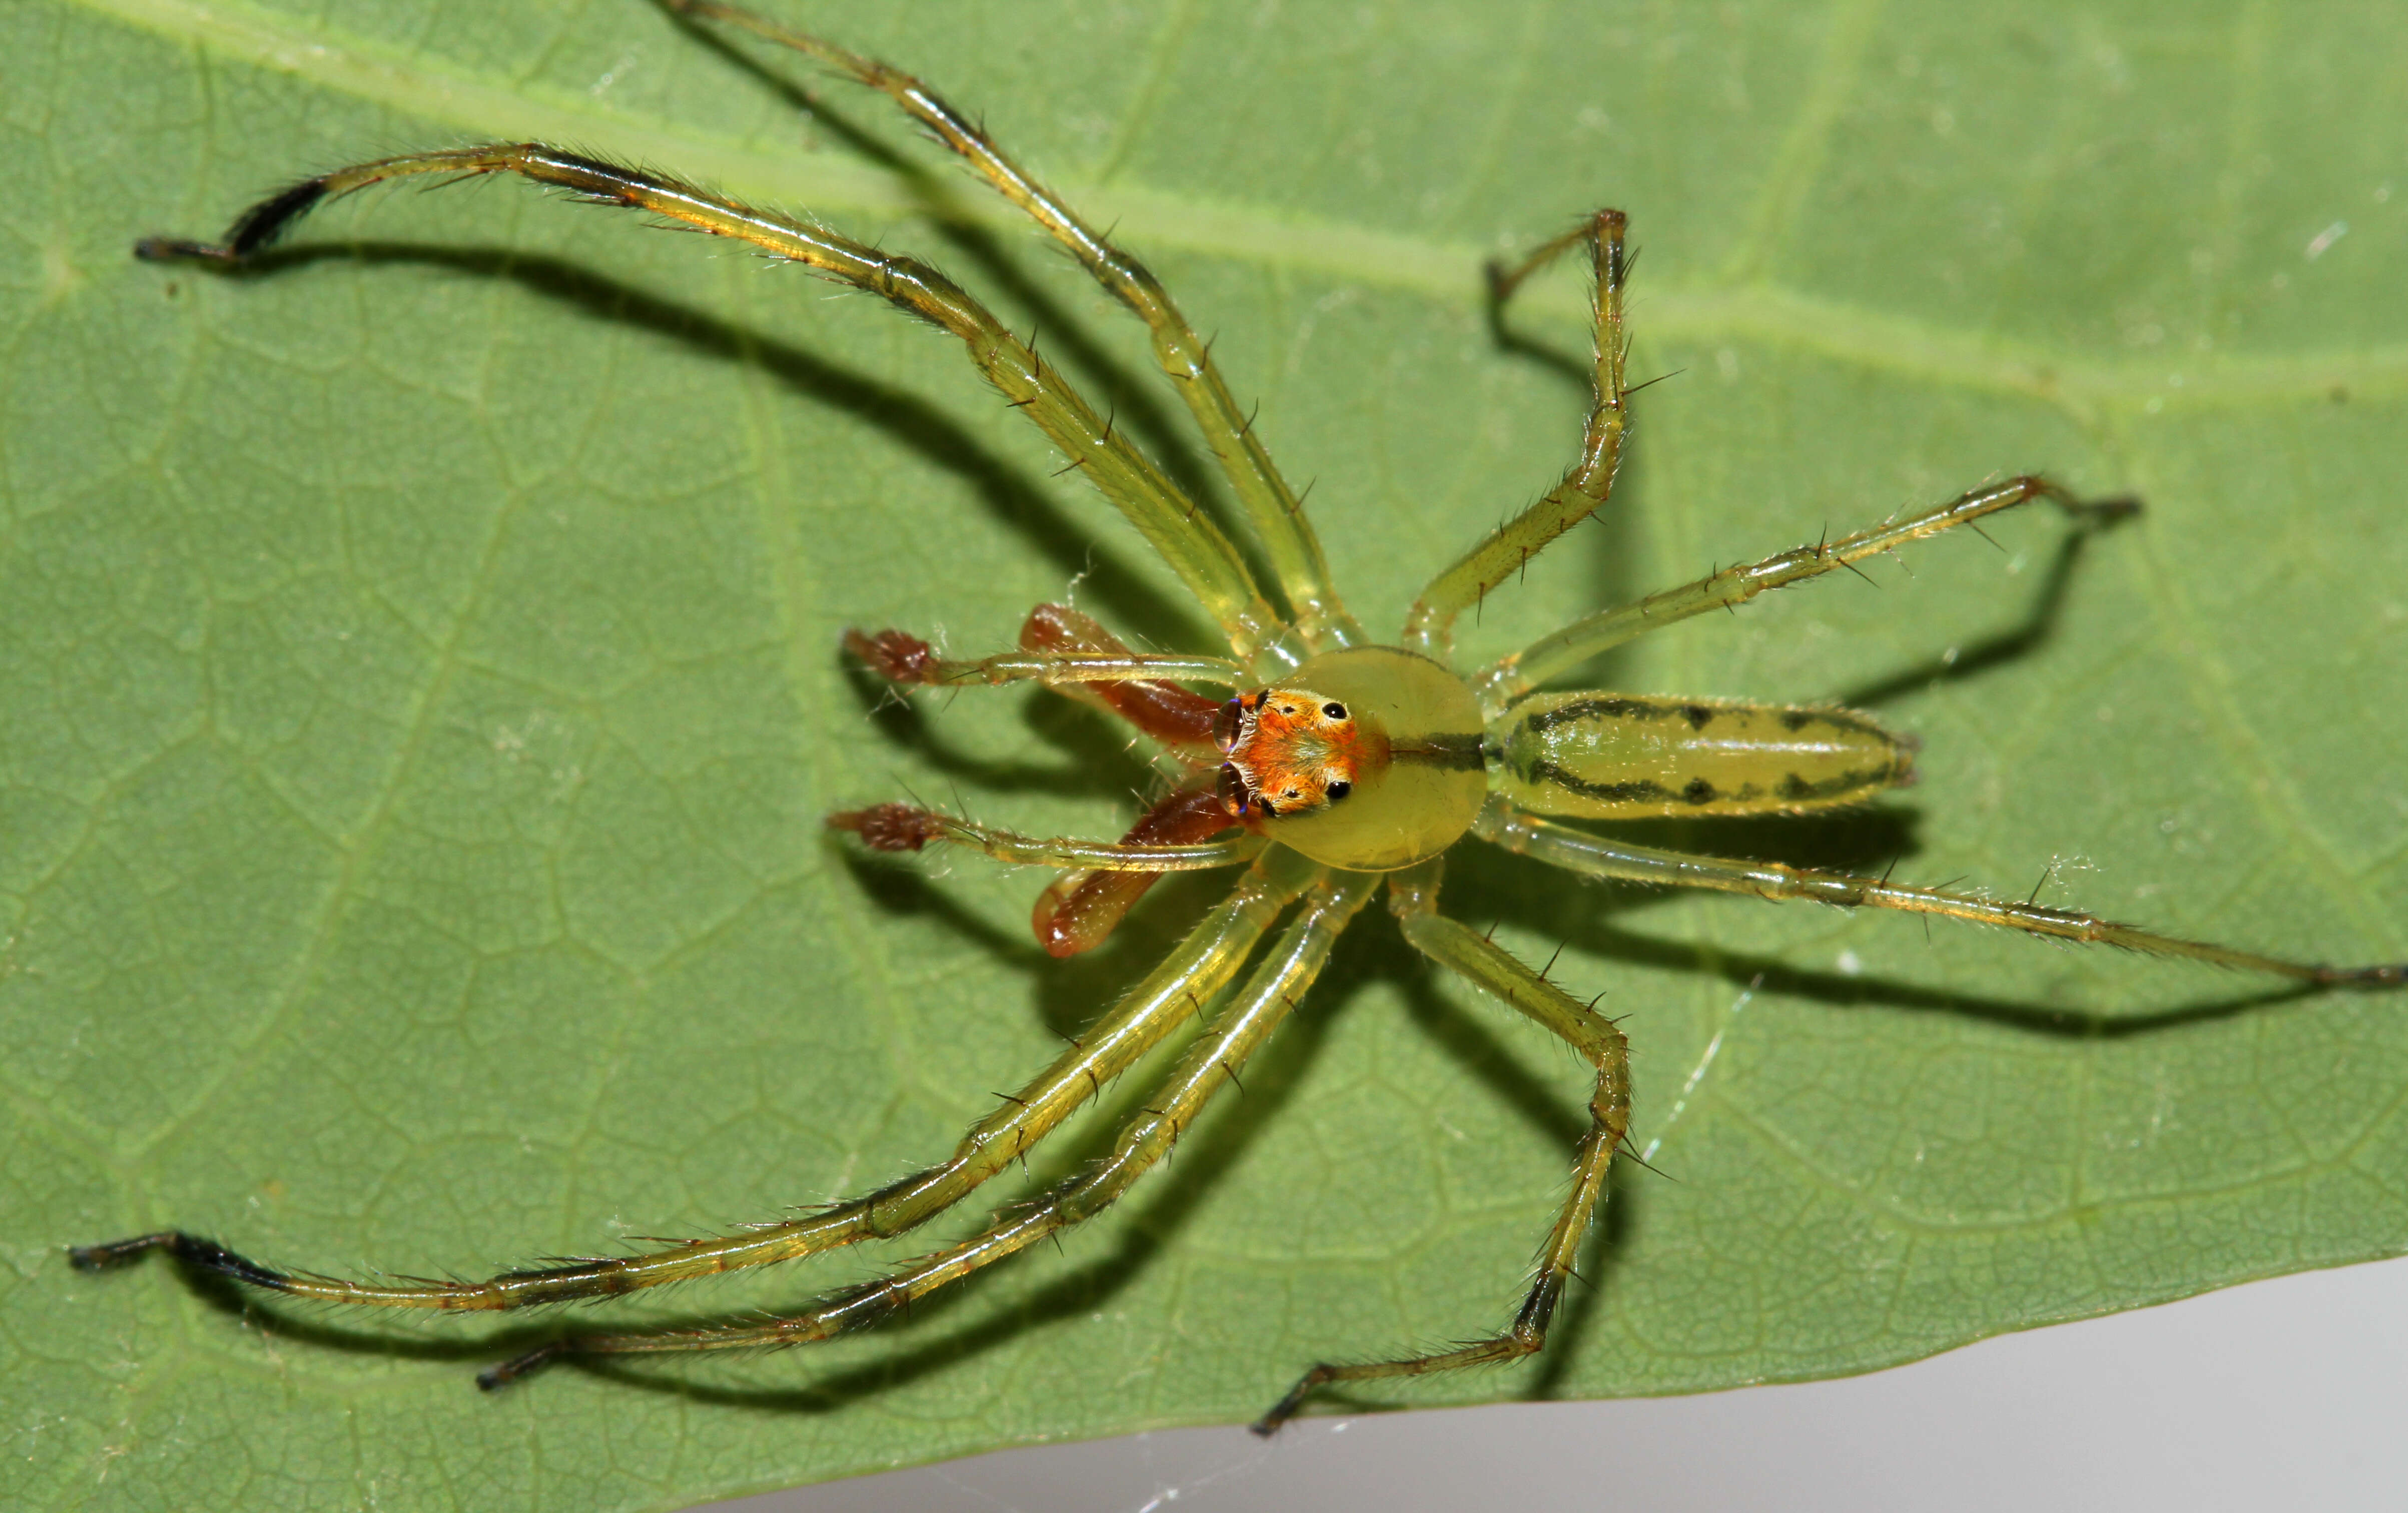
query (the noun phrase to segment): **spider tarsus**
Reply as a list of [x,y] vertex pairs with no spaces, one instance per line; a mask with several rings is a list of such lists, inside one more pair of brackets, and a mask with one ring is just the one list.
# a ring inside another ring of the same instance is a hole
[[139,239],[134,246],[134,255],[138,260],[156,263],[200,262],[227,264],[238,262],[240,258],[232,249],[222,245],[168,236],[151,236]]
[[2385,963],[2369,966],[2351,968],[2319,967],[2315,974],[2315,980],[2327,984],[2372,987],[2386,987],[2408,984],[2408,963]]
[[327,186],[323,178],[310,178],[293,185],[245,211],[229,230],[223,243],[212,243],[169,236],[149,236],[136,241],[133,253],[138,260],[153,262],[201,262],[222,265],[236,265],[273,244],[286,229],[325,196]]
[[284,1291],[289,1279],[215,1242],[179,1231],[164,1231],[91,1246],[70,1248],[67,1254],[74,1268],[93,1274],[127,1264],[154,1250],[165,1251],[179,1263],[266,1290]]
[[555,1359],[574,1349],[573,1341],[556,1340],[538,1347],[480,1371],[475,1378],[479,1390],[489,1392],[500,1390],[544,1367]]
[[165,1248],[176,1238],[172,1234],[153,1234],[112,1242],[68,1248],[67,1253],[70,1263],[76,1269],[89,1273],[98,1273],[129,1263],[152,1249]]
[[1268,1438],[1273,1435],[1298,1412],[1304,1402],[1314,1390],[1335,1378],[1339,1368],[1327,1362],[1312,1366],[1297,1381],[1268,1412],[1249,1427],[1251,1432],[1260,1437]]

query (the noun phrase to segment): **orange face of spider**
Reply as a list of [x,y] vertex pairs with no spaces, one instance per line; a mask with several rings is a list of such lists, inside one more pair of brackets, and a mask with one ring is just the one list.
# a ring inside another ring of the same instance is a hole
[[1372,739],[1360,731],[1346,705],[1300,689],[1270,689],[1229,700],[1215,720],[1215,737],[1226,756],[1220,778],[1220,795],[1231,817],[1245,821],[1294,816],[1326,808],[1352,793],[1365,761],[1375,755],[1365,748]]

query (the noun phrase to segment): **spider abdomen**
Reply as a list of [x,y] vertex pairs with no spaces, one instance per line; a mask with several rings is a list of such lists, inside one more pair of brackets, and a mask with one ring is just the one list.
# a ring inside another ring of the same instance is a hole
[[1914,742],[1855,712],[1835,708],[1767,706],[1725,701],[1653,699],[1601,692],[1541,694],[1518,703],[1500,723],[1498,789],[1511,801],[1542,815],[1605,819],[1797,812],[1856,804],[1913,780]]

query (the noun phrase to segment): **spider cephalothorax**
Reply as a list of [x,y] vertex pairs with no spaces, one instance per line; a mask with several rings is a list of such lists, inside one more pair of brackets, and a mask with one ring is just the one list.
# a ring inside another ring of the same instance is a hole
[[[907,1309],[912,1301],[1093,1216],[1165,1157],[1187,1125],[1303,998],[1347,923],[1382,891],[1409,947],[1568,1042],[1594,1069],[1590,1123],[1525,1301],[1505,1331],[1457,1348],[1310,1371],[1258,1423],[1273,1429],[1317,1386],[1509,1360],[1540,1349],[1629,1122],[1627,1048],[1620,1031],[1554,982],[1437,907],[1445,851],[1470,836],[1588,878],[1932,914],[2326,983],[2400,984],[2408,968],[2316,966],[2156,934],[2078,912],[1833,872],[1645,847],[1556,821],[1688,815],[1788,815],[1866,801],[1912,778],[1914,743],[1863,716],[1830,709],[1539,690],[1623,642],[2037,499],[2053,500],[2084,526],[2130,512],[2129,502],[2083,503],[2040,478],[2016,477],[1845,537],[1778,554],[1595,614],[1478,670],[1451,668],[1453,623],[1607,500],[1625,441],[1624,217],[1603,209],[1490,281],[1498,300],[1559,252],[1585,249],[1595,282],[1594,401],[1577,460],[1559,483],[1437,575],[1408,612],[1395,646],[1374,644],[1337,594],[1311,522],[1193,327],[1155,279],[1020,168],[954,109],[910,76],[717,0],[663,2],[797,50],[890,96],[1061,242],[1151,329],[1154,350],[1223,469],[1270,587],[1196,502],[972,295],[922,263],[669,178],[527,142],[446,150],[366,163],[304,180],[241,215],[222,244],[154,238],[142,255],[237,265],[323,200],[402,176],[508,173],[742,242],[893,304],[961,339],[976,366],[1158,550],[1225,638],[1227,656],[1137,653],[1078,610],[1041,605],[1022,628],[1018,649],[977,661],[947,662],[923,638],[894,630],[846,638],[862,664],[898,688],[1034,680],[1124,720],[1159,746],[1171,788],[1119,841],[1029,837],[906,803],[838,812],[828,822],[881,850],[954,845],[1059,871],[1031,912],[1048,951],[1066,956],[1098,943],[1160,874],[1242,866],[1238,882],[1162,963],[964,1136],[951,1157],[870,1193],[721,1237],[464,1281],[355,1281],[265,1267],[195,1235],[169,1230],[73,1251],[77,1264],[95,1270],[155,1250],[244,1286],[334,1302],[438,1309],[498,1309],[609,1294],[899,1235],[960,1204],[1172,1035],[1203,1027],[1168,1080],[1122,1128],[1110,1154],[996,1218],[986,1231],[784,1316],[687,1330],[565,1335],[481,1374],[494,1388],[564,1355],[728,1349],[823,1340]],[[1209,698],[1191,686],[1260,691]]]

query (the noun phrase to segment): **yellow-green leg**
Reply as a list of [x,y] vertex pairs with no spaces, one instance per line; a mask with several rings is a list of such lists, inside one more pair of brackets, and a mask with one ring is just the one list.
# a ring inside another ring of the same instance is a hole
[[1801,547],[1753,564],[1723,569],[1705,578],[1584,618],[1481,670],[1469,679],[1485,712],[1492,719],[1520,695],[1601,652],[1663,627],[1716,608],[1733,608],[1762,593],[1856,564],[1903,545],[2042,497],[2086,523],[2130,516],[2140,507],[2128,498],[2085,503],[2045,478],[2025,475],[1968,492],[1949,502],[1832,542]]
[[1253,1428],[1268,1435],[1297,1412],[1312,1391],[1331,1383],[1408,1377],[1519,1359],[1542,1349],[1550,1322],[1602,1196],[1611,1160],[1623,1142],[1629,1118],[1627,1044],[1617,1028],[1484,937],[1436,910],[1441,865],[1435,860],[1390,876],[1390,903],[1408,941],[1431,959],[1463,976],[1567,1042],[1598,1070],[1590,1104],[1592,1125],[1576,1149],[1571,1190],[1541,1249],[1536,1276],[1521,1307],[1505,1333],[1453,1349],[1373,1363],[1315,1364]]
[[1067,837],[1035,838],[911,805],[893,803],[829,815],[828,826],[855,833],[872,849],[886,851],[920,850],[932,841],[966,847],[1003,863],[1072,869],[1153,873],[1207,870],[1243,862],[1263,850],[1268,843],[1261,837],[1248,834],[1198,843],[1164,845],[1095,841]]
[[1501,302],[1527,277],[1570,248],[1585,242],[1593,250],[1596,286],[1595,401],[1577,462],[1554,489],[1458,559],[1430,583],[1408,613],[1402,644],[1443,663],[1450,661],[1454,623],[1461,612],[1484,600],[1485,593],[1522,570],[1540,550],[1601,507],[1611,493],[1626,434],[1628,393],[1625,385],[1624,290],[1626,218],[1619,210],[1602,209],[1510,270],[1491,269],[1493,297]]
[[893,681],[931,686],[1001,685],[1032,681],[1050,686],[1165,678],[1234,688],[1247,681],[1246,670],[1230,659],[1122,651],[1015,651],[977,659],[947,659],[925,654],[904,665],[882,652],[896,639],[925,649],[925,643],[892,631],[873,636],[852,631],[846,637],[847,649]]
[[2069,941],[2103,944],[2150,955],[2177,957],[2322,984],[2398,985],[2408,980],[2408,965],[2394,963],[2347,967],[2293,962],[2215,944],[2188,940],[2100,919],[2087,913],[1896,883],[1887,880],[1756,861],[1719,858],[1633,845],[1540,819],[1493,797],[1474,826],[1473,834],[1512,851],[1586,876],[1663,886],[1702,888],[1779,900],[1808,899],[1840,906],[1869,906],[1963,920]]
[[1025,212],[1072,253],[1096,280],[1143,320],[1152,334],[1154,359],[1173,379],[1260,539],[1297,629],[1310,650],[1328,649],[1360,641],[1363,635],[1332,588],[1325,557],[1297,493],[1287,485],[1211,360],[1210,343],[1201,338],[1152,272],[1083,221],[1062,201],[1002,151],[977,125],[914,77],[749,9],[710,0],[661,0],[672,12],[735,26],[829,65],[887,96],[972,165],[994,189]]
[[1025,1153],[1180,1025],[1199,1015],[1229,981],[1277,916],[1318,878],[1318,870],[1291,851],[1268,855],[1115,1009],[1084,1034],[1050,1066],[967,1133],[950,1159],[877,1192],[800,1218],[640,1255],[505,1273],[484,1281],[373,1284],[265,1267],[202,1236],[171,1230],[70,1250],[79,1268],[99,1271],[161,1250],[190,1266],[276,1292],[339,1303],[454,1310],[500,1310],[573,1299],[609,1296],[661,1284],[781,1262],[909,1231],[949,1207]]
[[1159,551],[1224,631],[1241,662],[1286,633],[1228,540],[1156,466],[1093,410],[1068,381],[959,286],[924,263],[888,253],[791,217],[752,207],[669,178],[527,142],[419,153],[352,165],[303,181],[256,205],[236,219],[222,244],[151,237],[136,247],[142,257],[238,264],[264,250],[314,206],[377,183],[410,176],[511,173],[597,202],[641,209],[704,232],[746,242],[833,279],[867,291],[962,339],[982,374],[1040,429]]
[[1093,1216],[1118,1199],[1136,1180],[1170,1152],[1182,1131],[1286,1017],[1325,964],[1332,945],[1380,880],[1374,874],[1322,873],[1312,886],[1301,911],[1208,1032],[1196,1042],[1141,1114],[1123,1128],[1110,1155],[967,1242],[932,1253],[877,1281],[843,1291],[799,1313],[750,1325],[681,1331],[569,1336],[497,1365],[478,1377],[489,1390],[505,1384],[564,1356],[737,1349],[811,1343],[877,1323],[932,1292]]

